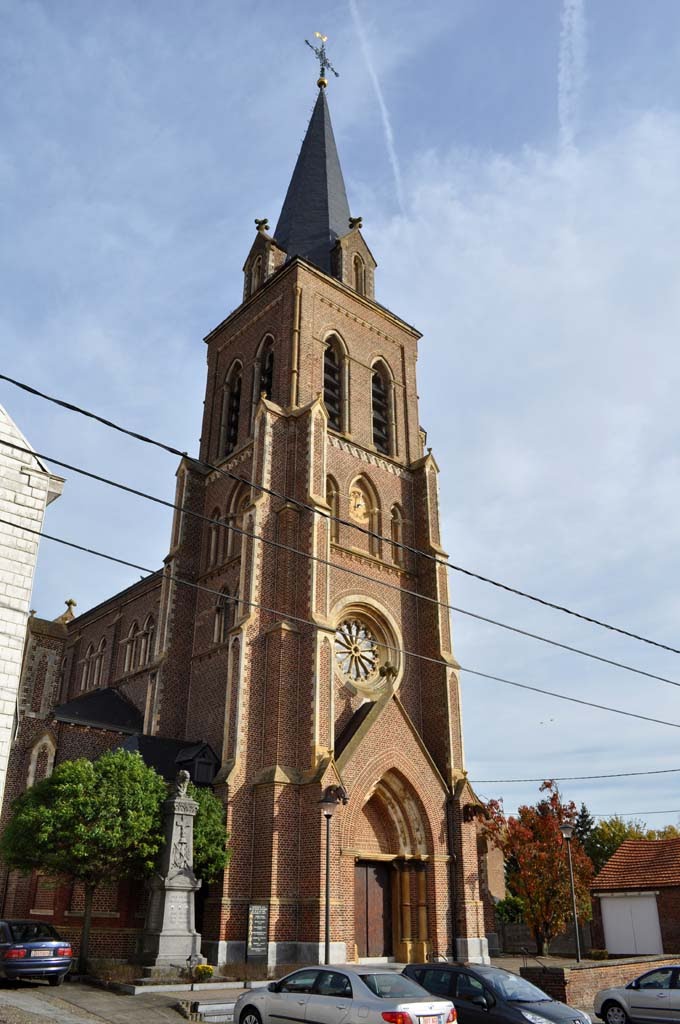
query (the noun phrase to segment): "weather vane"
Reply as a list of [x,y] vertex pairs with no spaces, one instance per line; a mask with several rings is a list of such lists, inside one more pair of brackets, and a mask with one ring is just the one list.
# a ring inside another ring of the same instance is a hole
[[305,39],[306,44],[313,50],[320,64],[320,75],[317,84],[320,88],[325,88],[329,82],[325,76],[328,68],[337,78],[339,75],[330,62],[327,56],[325,45],[328,37],[316,31],[315,36],[320,42],[320,46],[316,46]]

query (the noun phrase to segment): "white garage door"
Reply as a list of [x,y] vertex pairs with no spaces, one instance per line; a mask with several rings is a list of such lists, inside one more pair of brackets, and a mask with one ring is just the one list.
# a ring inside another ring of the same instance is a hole
[[613,954],[657,954],[663,952],[656,897],[652,892],[643,894],[600,895],[606,949]]

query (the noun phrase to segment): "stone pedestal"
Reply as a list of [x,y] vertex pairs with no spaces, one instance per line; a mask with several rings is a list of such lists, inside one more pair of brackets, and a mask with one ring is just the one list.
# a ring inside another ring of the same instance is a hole
[[160,871],[148,882],[149,900],[144,932],[141,938],[138,960],[146,966],[171,966],[186,967],[188,959],[195,963],[204,961],[200,955],[201,935],[195,931],[194,895],[202,883],[196,879],[193,870],[193,821],[199,805],[187,796],[188,773],[180,772],[176,781],[174,795],[164,802],[164,828],[166,841],[161,856]]

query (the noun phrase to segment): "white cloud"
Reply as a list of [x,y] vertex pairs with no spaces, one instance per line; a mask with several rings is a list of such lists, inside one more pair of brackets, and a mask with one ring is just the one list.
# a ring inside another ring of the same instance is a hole
[[[624,130],[575,151],[527,152],[513,158],[456,151],[426,154],[411,167],[406,179],[411,215],[379,226],[379,299],[424,330],[419,366],[421,413],[440,466],[445,539],[453,561],[674,645],[677,637],[677,578],[680,567],[680,481],[677,448],[680,377],[680,209],[675,198],[680,168],[680,117],[661,111],[631,119]],[[621,738],[626,737],[634,767],[673,747],[672,731],[510,691],[469,677],[464,681],[467,751],[474,778],[525,774],[528,763],[547,774],[583,774],[584,765],[621,768]],[[458,657],[464,664],[629,710],[664,709],[661,716],[680,722],[680,689],[644,682],[497,632],[456,619]],[[454,602],[621,660],[680,678],[679,659],[580,625],[451,574]],[[601,736],[600,757],[577,758],[581,770],[569,771],[577,735]],[[489,699],[503,707],[502,722],[489,713]],[[508,731],[524,741],[520,752],[507,741]],[[560,729],[544,725],[553,715]]]

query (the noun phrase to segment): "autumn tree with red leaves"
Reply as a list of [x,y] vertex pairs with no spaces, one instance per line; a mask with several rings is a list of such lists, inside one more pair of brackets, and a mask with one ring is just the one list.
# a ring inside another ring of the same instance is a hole
[[[487,826],[490,837],[504,854],[506,865],[506,879],[509,892],[521,899],[524,905],[524,918],[534,935],[537,948],[542,955],[548,955],[550,941],[563,931],[572,918],[571,893],[566,845],[560,832],[560,825],[564,823],[574,824],[579,813],[573,801],[563,803],[556,783],[548,779],[539,789],[546,795],[534,806],[521,806],[517,816],[506,817],[501,803],[492,799],[487,806],[490,817]],[[593,865],[575,837],[571,842],[577,910],[580,919],[588,920],[591,916],[590,885],[593,875]]]

